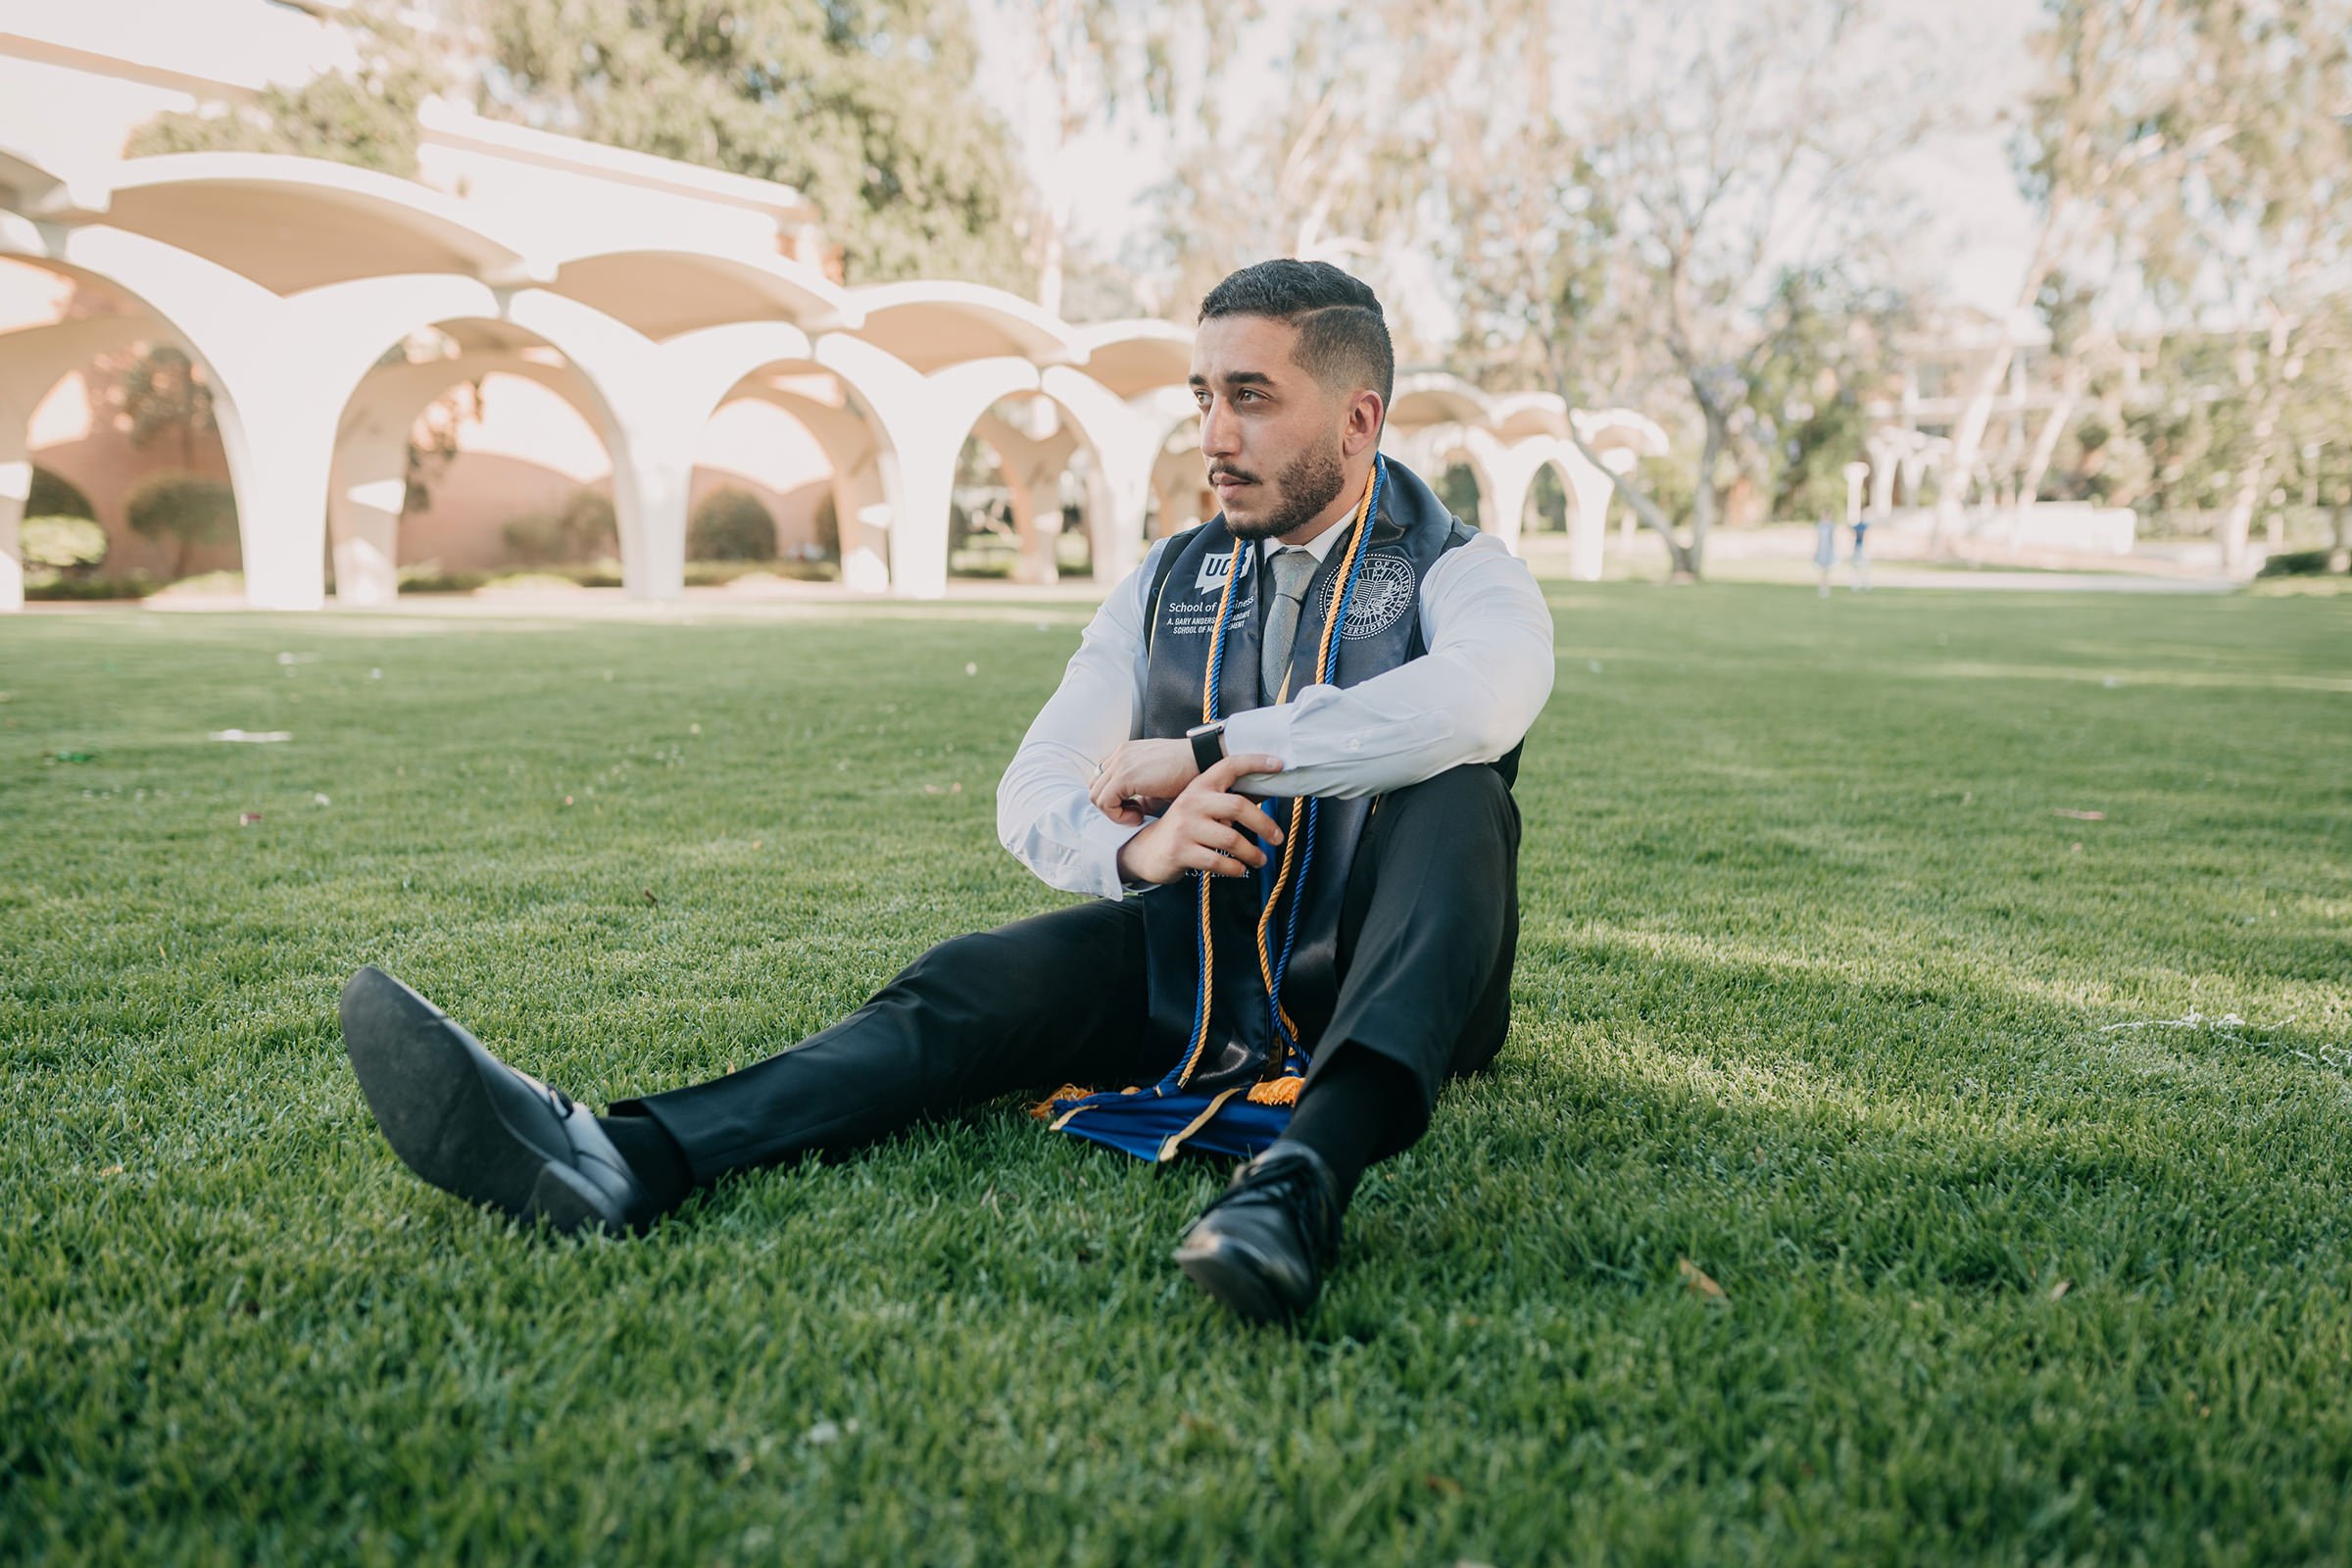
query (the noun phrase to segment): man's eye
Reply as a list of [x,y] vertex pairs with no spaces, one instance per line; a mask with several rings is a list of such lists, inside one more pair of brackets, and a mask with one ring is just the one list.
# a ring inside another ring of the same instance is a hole
[[1250,401],[1257,401],[1259,394],[1252,390],[1245,388],[1238,391],[1234,394],[1234,400],[1238,402]]

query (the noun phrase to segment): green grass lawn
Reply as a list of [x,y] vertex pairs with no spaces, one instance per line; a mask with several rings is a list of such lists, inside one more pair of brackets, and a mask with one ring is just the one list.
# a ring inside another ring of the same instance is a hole
[[[688,624],[484,616],[37,614],[0,624],[0,1558],[55,1561],[1385,1564],[1940,1559],[2273,1562],[2352,1551],[2352,601],[2028,596],[1554,585],[1561,676],[1523,771],[1525,917],[1513,1037],[1494,1074],[1450,1091],[1426,1141],[1368,1179],[1324,1303],[1299,1334],[1241,1329],[1180,1279],[1165,1251],[1224,1172],[1204,1160],[1157,1170],[1044,1131],[1007,1102],[925,1127],[855,1160],[733,1179],[641,1243],[559,1243],[495,1222],[409,1178],[372,1129],[333,1022],[341,981],[370,960],[408,978],[519,1065],[596,1102],[719,1073],[825,1025],[932,941],[1059,904],[994,844],[993,781],[1076,639],[1075,610],[1000,605],[766,612]],[[211,741],[227,728],[291,732],[281,745]]]

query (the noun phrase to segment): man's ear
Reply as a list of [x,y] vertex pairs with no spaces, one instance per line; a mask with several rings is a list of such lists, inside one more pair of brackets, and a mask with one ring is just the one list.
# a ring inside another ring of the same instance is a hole
[[1366,389],[1357,392],[1350,401],[1343,433],[1343,450],[1346,457],[1351,458],[1378,444],[1385,416],[1385,404],[1377,392]]

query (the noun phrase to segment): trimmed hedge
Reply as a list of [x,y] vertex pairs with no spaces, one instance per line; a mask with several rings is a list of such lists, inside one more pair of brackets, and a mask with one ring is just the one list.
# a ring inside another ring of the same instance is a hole
[[2330,559],[2335,553],[2331,548],[2317,549],[2282,553],[2269,557],[2257,575],[2268,577],[2282,576],[2319,575],[2331,571]]
[[762,562],[774,559],[777,553],[774,516],[759,498],[744,489],[729,487],[710,492],[695,509],[689,523],[687,551],[690,560],[720,562]]
[[157,592],[161,584],[144,574],[76,578],[49,572],[37,581],[28,573],[24,588],[25,599],[40,602],[72,602],[136,600],[145,598]]
[[95,516],[94,508],[85,493],[68,479],[36,465],[32,467],[29,489],[24,508],[26,517],[59,516],[89,519]]
[[509,521],[501,530],[508,555],[519,565],[549,565],[591,561],[619,554],[616,517],[612,500],[598,493],[581,489],[556,514],[531,514]]
[[189,550],[199,545],[234,541],[237,536],[237,514],[232,488],[224,481],[174,471],[155,475],[134,486],[126,502],[126,519],[131,530],[144,539],[176,545],[182,567]]
[[26,566],[80,574],[104,561],[110,545],[104,529],[87,515],[37,514],[26,516],[21,526],[22,558]]

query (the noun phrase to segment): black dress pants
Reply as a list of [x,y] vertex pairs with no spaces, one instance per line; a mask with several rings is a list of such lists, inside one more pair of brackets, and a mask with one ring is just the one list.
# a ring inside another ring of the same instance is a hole
[[[1017,1091],[1049,1092],[1068,1082],[1102,1088],[1156,1081],[1167,1069],[1147,1042],[1144,920],[1135,901],[1100,900],[944,942],[926,952],[853,1014],[792,1049],[716,1080],[612,1106],[614,1112],[652,1115],[684,1152],[696,1182],[814,1152],[841,1152],[932,1114]],[[1333,1060],[1348,1052],[1372,1051],[1399,1065],[1417,1093],[1392,1110],[1386,1158],[1420,1137],[1446,1077],[1485,1067],[1505,1039],[1518,922],[1515,873],[1520,825],[1515,802],[1494,768],[1470,764],[1383,797],[1363,831],[1345,898],[1338,951],[1341,978],[1333,1016],[1320,1035],[1302,1099]]]

